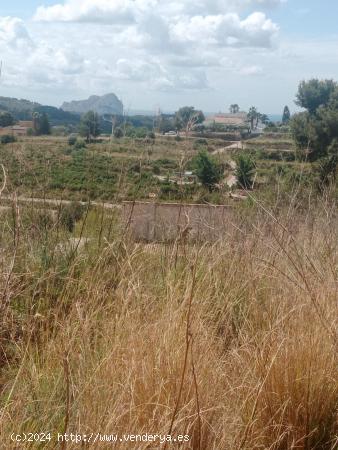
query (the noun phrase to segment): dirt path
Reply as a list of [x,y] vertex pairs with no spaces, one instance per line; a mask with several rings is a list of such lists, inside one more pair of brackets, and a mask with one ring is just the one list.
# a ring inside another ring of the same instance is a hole
[[241,150],[245,148],[245,144],[241,141],[237,141],[235,142],[234,142],[228,146],[217,149],[212,152],[213,155],[215,155],[227,152],[227,150],[232,149],[234,149]]
[[[55,206],[64,205],[68,205],[74,202],[69,200],[53,199],[34,198],[22,196],[18,196],[17,201],[21,203],[43,204],[53,205]],[[117,204],[92,201],[94,202],[89,202],[93,206],[98,206],[102,207],[106,209],[119,209],[122,205]],[[10,201],[14,199],[9,196],[2,195],[0,199]],[[81,201],[77,202],[84,206],[88,204],[88,202]]]
[[[213,155],[224,153],[228,150],[231,149],[241,149],[245,148],[243,143],[244,142],[240,141],[238,142],[234,142],[230,145],[229,146],[218,149],[212,152]],[[237,185],[237,178],[234,174],[230,174],[225,180],[225,182],[230,188]],[[228,163],[233,171],[235,171],[237,166],[235,161],[233,160],[229,160]]]

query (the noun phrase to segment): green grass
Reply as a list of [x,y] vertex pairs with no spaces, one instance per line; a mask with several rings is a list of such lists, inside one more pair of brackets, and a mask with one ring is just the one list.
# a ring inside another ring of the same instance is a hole
[[[219,139],[184,139],[177,141],[171,138],[157,137],[154,141],[126,138],[111,141],[105,138],[98,143],[89,144],[84,148],[69,146],[66,138],[46,137],[44,138],[26,138],[14,143],[0,146],[0,161],[4,165],[7,176],[6,194],[14,192],[29,197],[59,198],[85,201],[89,199],[97,201],[118,202],[124,199],[147,199],[154,194],[162,201],[187,201],[191,202],[212,201],[225,204],[228,200],[227,188],[211,196],[200,185],[182,186],[166,181],[178,172],[192,169],[191,160],[203,147],[211,151],[225,146],[225,142]],[[294,179],[301,177],[304,173],[308,175],[308,187],[314,180],[310,164],[301,164],[296,160],[291,141],[284,137],[277,139],[267,139],[263,137],[246,141],[247,148],[243,151],[249,153],[255,161],[257,172],[256,195],[266,197],[265,192],[275,188],[277,174],[282,189],[286,192],[292,188]],[[216,155],[217,161],[225,166],[225,178],[234,172],[229,165],[230,158],[235,158],[239,151],[232,149]],[[0,181],[4,177],[1,172]]]

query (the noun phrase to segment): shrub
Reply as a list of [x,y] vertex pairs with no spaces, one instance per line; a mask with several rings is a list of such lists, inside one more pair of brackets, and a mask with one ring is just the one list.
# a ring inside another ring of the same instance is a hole
[[203,185],[209,189],[211,192],[216,184],[222,179],[223,173],[221,165],[216,162],[206,151],[200,151],[198,155],[194,159],[193,161],[196,168],[196,172],[197,176]]
[[208,147],[208,143],[206,139],[200,138],[202,139],[196,139],[193,143],[193,147],[195,150],[199,150],[202,147]]
[[200,145],[208,146],[206,145],[208,145],[208,141],[205,139],[203,138],[199,138],[195,140],[195,144]]
[[163,200],[168,199],[175,200],[180,198],[181,197],[181,193],[177,184],[172,183],[168,181],[161,183],[160,193],[159,197]]
[[78,150],[86,148],[86,144],[84,140],[77,140],[75,144],[74,143],[74,147],[77,151]]
[[77,137],[73,135],[71,135],[70,137],[69,135],[68,141],[68,145],[72,146],[76,144],[77,142]]
[[61,209],[60,220],[61,225],[65,227],[69,232],[73,232],[74,229],[77,221],[81,220],[83,216],[84,212],[84,206],[82,205],[78,202],[72,202]]
[[119,127],[115,127],[114,129],[114,133],[113,133],[115,138],[119,139],[123,137],[123,132],[121,128]]
[[0,137],[0,140],[1,144],[5,144],[12,143],[17,141],[17,138],[13,135],[4,135]]
[[135,131],[135,137],[138,138],[142,138],[142,139],[146,138],[148,134],[148,130],[146,128],[142,127],[140,128],[136,128]]
[[238,157],[236,161],[237,166],[236,169],[236,175],[239,186],[245,189],[251,189],[253,184],[253,177],[255,169],[255,165],[251,157],[247,155],[243,154]]
[[161,171],[160,167],[158,165],[154,165],[153,168],[153,173],[157,175],[160,175]]

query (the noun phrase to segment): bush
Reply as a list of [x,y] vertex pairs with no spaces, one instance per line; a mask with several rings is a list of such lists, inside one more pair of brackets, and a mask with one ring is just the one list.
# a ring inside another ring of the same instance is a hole
[[77,151],[78,150],[86,148],[86,144],[84,140],[77,140],[75,144],[74,143],[74,147]]
[[73,202],[68,205],[65,206],[61,211],[60,217],[60,221],[61,225],[65,227],[69,232],[73,232],[74,229],[77,221],[81,220],[83,216],[84,212],[84,206],[82,205],[78,202]]
[[253,161],[250,156],[243,154],[238,157],[236,161],[237,166],[236,169],[236,175],[238,183],[241,188],[247,189],[251,189],[253,184],[253,176],[255,169],[255,165]]
[[160,175],[161,171],[160,167],[158,165],[154,165],[153,168],[153,173],[156,175]]
[[114,133],[113,133],[115,138],[119,139],[123,137],[123,132],[121,128],[119,127],[115,127],[114,129]]
[[206,139],[200,138],[198,139],[196,139],[193,143],[193,147],[195,150],[199,150],[202,147],[208,147],[208,143]]
[[161,184],[160,193],[159,197],[163,200],[168,199],[175,200],[180,198],[181,197],[181,193],[177,185],[172,183],[168,181],[165,182]]
[[77,137],[73,135],[71,135],[70,137],[69,135],[68,141],[68,145],[72,146],[76,144],[77,142]]
[[223,175],[223,171],[221,165],[216,162],[206,151],[200,151],[196,157],[194,158],[193,162],[196,168],[196,174],[203,186],[207,187],[211,192],[216,184],[219,183]]
[[195,144],[199,145],[203,145],[207,146],[208,145],[208,141],[206,139],[202,138],[199,138],[195,140]]
[[13,135],[4,135],[2,136],[1,136],[0,140],[1,144],[5,144],[12,143],[17,141],[17,138]]

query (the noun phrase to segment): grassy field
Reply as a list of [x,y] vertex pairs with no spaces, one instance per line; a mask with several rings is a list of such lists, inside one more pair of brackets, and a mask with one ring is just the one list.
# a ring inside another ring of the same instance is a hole
[[[150,189],[161,188],[161,181],[154,177],[153,164],[157,165],[161,174],[176,170],[197,153],[200,144],[193,140],[181,141],[158,139],[153,143],[130,140],[91,144],[81,149],[70,148],[64,139],[47,138],[26,140],[0,147],[1,162],[7,170],[6,189],[2,192],[0,216],[0,423],[1,449],[58,448],[112,448],[112,443],[57,442],[58,433],[93,435],[155,434],[163,436],[188,436],[185,442],[119,442],[116,447],[124,450],[159,448],[234,450],[334,450],[337,446],[337,317],[338,231],[337,203],[333,192],[319,196],[311,189],[304,191],[302,181],[291,173],[307,178],[308,164],[265,157],[267,149],[256,150],[257,186],[246,201],[233,203],[233,220],[218,242],[187,243],[178,239],[169,245],[135,243],[130,238],[125,224],[121,222],[119,208],[107,209],[91,205],[58,205],[21,203],[13,193],[69,199],[105,199],[112,202],[131,197],[146,198]],[[32,432],[33,441],[17,444],[10,438]],[[235,156],[236,150],[231,149],[216,156],[225,164]],[[50,433],[50,441],[34,442],[34,433]],[[210,152],[225,145],[221,141],[207,141]],[[199,185],[189,195],[195,199],[204,194]],[[218,199],[229,199],[227,193],[220,193]]]
[[[336,315],[338,254],[336,209],[334,204],[327,202],[299,215],[294,206],[273,212],[257,206],[249,210],[238,210],[235,225],[225,231],[224,239],[216,243],[186,246],[177,242],[171,246],[151,245],[144,246],[130,242],[119,225],[116,214],[98,208],[87,211],[71,234],[60,226],[38,221],[39,211],[16,206],[2,217],[1,289],[0,426],[2,448],[18,448],[10,439],[11,434],[51,432],[52,440],[39,445],[26,443],[19,448],[55,448],[57,433],[77,433],[189,435],[189,442],[174,447],[185,449],[334,449],[336,441],[337,364],[335,319]],[[149,448],[150,443],[134,444],[122,442],[118,449]],[[67,449],[79,448],[73,443],[67,443]],[[108,444],[100,443],[95,448],[108,448]]]
[[[14,143],[0,146],[0,159],[7,173],[7,191],[30,197],[50,198],[78,200],[102,200],[113,203],[126,199],[148,199],[150,194],[154,194],[161,200],[183,200],[195,202],[208,201],[218,203],[228,203],[228,190],[226,184],[223,189],[211,195],[197,183],[190,185],[180,185],[167,180],[187,170],[192,170],[192,158],[203,148],[211,154],[217,152],[216,159],[224,168],[224,181],[232,172],[228,162],[236,158],[239,152],[236,148],[226,148],[229,143],[219,139],[194,138],[177,140],[172,137],[158,137],[154,140],[126,138],[112,141],[105,139],[98,143],[74,146],[69,145],[66,138],[48,137],[46,138],[25,138]],[[276,138],[269,137],[245,141],[245,152],[255,160],[257,175],[256,189],[263,193],[275,186],[276,176],[286,192],[292,187],[294,180],[303,180],[305,185],[312,180],[310,165],[297,163],[291,141],[284,136]]]

